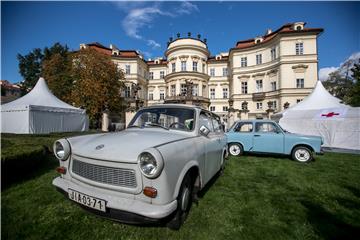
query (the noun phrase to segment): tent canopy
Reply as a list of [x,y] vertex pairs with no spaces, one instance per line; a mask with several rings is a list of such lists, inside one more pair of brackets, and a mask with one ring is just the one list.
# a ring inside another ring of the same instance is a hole
[[62,101],[52,94],[47,85],[44,78],[40,78],[37,83],[34,87],[29,93],[24,96],[9,103],[5,104],[1,106],[1,112],[8,111],[12,111],[25,110],[34,106],[38,106],[38,109],[44,109],[44,110],[48,109],[57,110],[52,108],[58,108],[58,111],[68,111],[83,112],[84,110],[74,107]]
[[8,133],[41,133],[58,132],[83,131],[88,129],[88,119],[85,110],[74,107],[62,101],[52,94],[43,78],[40,78],[32,90],[24,96],[16,100],[1,106],[1,131]]

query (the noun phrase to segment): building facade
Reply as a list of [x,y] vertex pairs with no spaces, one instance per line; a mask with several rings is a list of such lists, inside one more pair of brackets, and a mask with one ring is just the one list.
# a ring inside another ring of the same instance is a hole
[[123,95],[130,103],[135,101],[145,106],[164,103],[185,103],[199,105],[209,109],[222,117],[223,121],[228,123],[228,126],[238,119],[267,118],[272,114],[280,111],[299,102],[311,92],[315,85],[318,78],[318,65],[317,38],[324,30],[320,28],[306,28],[304,22],[299,22],[284,25],[275,31],[267,30],[265,35],[239,42],[227,52],[211,56],[206,39],[201,39],[200,34],[193,38],[190,33],[185,37],[170,38],[163,58],[157,58],[153,60],[145,60],[136,50],[121,50],[113,45],[107,48],[98,43],[86,44],[81,44],[81,48],[91,47],[111,56],[115,64],[124,71],[126,79],[126,88]]

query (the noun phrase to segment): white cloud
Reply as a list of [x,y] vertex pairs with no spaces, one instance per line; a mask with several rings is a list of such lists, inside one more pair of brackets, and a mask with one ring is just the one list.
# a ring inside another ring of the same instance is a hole
[[161,2],[156,2],[149,6],[149,2],[116,2],[115,5],[121,10],[128,13],[122,22],[122,27],[125,32],[129,37],[141,40],[146,41],[148,46],[149,46],[153,49],[161,47],[159,43],[152,39],[147,38],[141,34],[141,29],[145,27],[149,28],[156,18],[161,17],[169,17],[174,18],[178,17],[182,15],[188,15],[194,12],[199,11],[198,6],[194,4],[183,0],[177,8],[170,10],[165,10],[167,11],[161,9]]
[[182,2],[179,9],[177,9],[177,14],[180,15],[186,14],[186,15],[190,14],[194,12],[198,12],[199,10],[197,6],[197,5],[191,3],[186,1]]
[[349,58],[349,60],[355,60],[360,58],[360,52],[356,52],[352,54]]
[[150,39],[148,40],[147,41],[147,45],[153,48],[153,49],[155,48],[159,48],[162,46],[154,40]]
[[330,73],[331,73],[337,70],[339,68],[337,67],[324,67],[326,68],[321,68],[319,71],[319,79],[320,81],[324,81],[328,79]]

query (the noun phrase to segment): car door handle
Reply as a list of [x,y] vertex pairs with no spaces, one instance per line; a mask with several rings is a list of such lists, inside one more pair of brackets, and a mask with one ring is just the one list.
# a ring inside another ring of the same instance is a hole
[[254,135],[254,137],[260,137],[262,135]]

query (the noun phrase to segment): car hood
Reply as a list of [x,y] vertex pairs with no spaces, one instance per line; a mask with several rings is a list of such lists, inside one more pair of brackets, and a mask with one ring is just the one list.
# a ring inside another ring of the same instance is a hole
[[71,143],[72,154],[79,155],[83,157],[91,158],[95,159],[113,161],[131,163],[136,163],[138,155],[146,149],[171,142],[176,141],[190,137],[189,133],[184,132],[160,129],[148,129],[128,129],[120,132],[103,134],[98,134],[76,137],[70,138],[67,140]]

